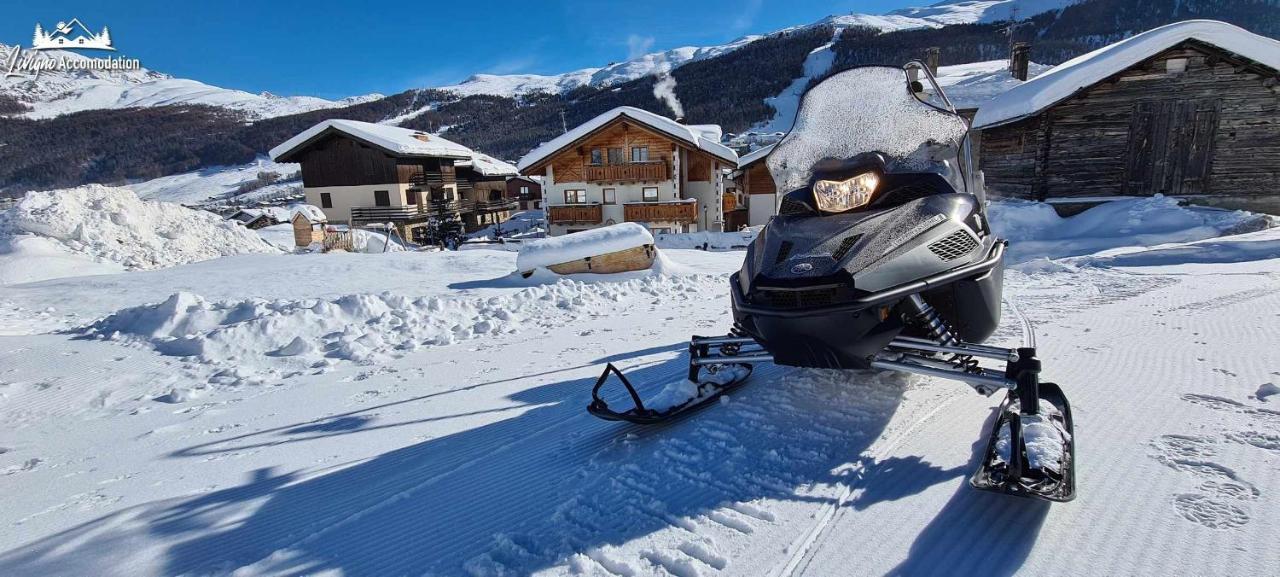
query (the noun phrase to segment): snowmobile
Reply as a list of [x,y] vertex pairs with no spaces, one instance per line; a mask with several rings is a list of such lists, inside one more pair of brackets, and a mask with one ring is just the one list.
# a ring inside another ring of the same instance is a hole
[[[588,411],[599,418],[645,424],[660,423],[708,404],[746,382],[754,364],[768,362],[794,367],[889,370],[962,381],[983,395],[1006,391],[979,467],[969,480],[974,488],[1054,501],[1071,501],[1075,492],[1073,424],[1068,401],[1058,385],[1042,381],[1033,336],[1024,320],[1025,347],[1005,348],[981,344],[998,328],[1002,304],[1003,257],[1008,243],[992,234],[986,215],[982,178],[972,166],[968,124],[957,112],[926,66],[914,61],[904,66],[863,66],[835,74],[810,88],[802,97],[793,127],[764,159],[782,197],[776,214],[748,247],[742,268],[729,279],[734,325],[729,335],[691,339],[685,398],[646,403],[628,378],[610,363],[595,384]],[[613,376],[623,384],[634,406],[621,411],[610,406],[600,392]],[[1005,363],[1002,370],[982,367],[981,359]]]

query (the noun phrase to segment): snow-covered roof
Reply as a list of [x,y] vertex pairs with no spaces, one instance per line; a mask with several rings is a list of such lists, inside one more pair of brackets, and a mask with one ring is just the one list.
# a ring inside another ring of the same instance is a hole
[[327,218],[324,213],[320,208],[313,205],[299,203],[288,206],[288,210],[290,213],[288,220],[292,220],[294,216],[301,214],[305,216],[313,223],[327,222]]
[[719,127],[711,125],[685,125],[660,115],[632,107],[622,106],[606,112],[546,143],[539,146],[518,161],[518,170],[523,171],[545,160],[576,142],[620,118],[626,118],[678,140],[687,145],[695,147],[724,161],[736,164],[738,160],[736,153],[731,149],[707,137],[720,132]]
[[472,167],[474,171],[482,175],[489,176],[514,176],[519,172],[515,166],[479,152],[473,152],[471,160],[456,162],[454,166],[468,166]]
[[739,157],[739,167],[745,167],[764,158],[770,152],[773,150],[777,143],[772,143]]
[[289,154],[308,143],[326,130],[333,129],[383,149],[390,153],[405,156],[421,156],[466,159],[470,159],[477,153],[466,147],[438,136],[419,131],[393,126],[341,119],[330,119],[315,125],[274,148],[270,152],[271,159],[276,160]]
[[1280,41],[1254,34],[1231,24],[1210,20],[1189,20],[1156,28],[1069,60],[1032,79],[1001,94],[980,107],[973,123],[974,128],[990,127],[1027,117],[1066,99],[1080,91],[1147,59],[1186,40],[1197,40],[1238,55],[1276,70],[1280,70]]

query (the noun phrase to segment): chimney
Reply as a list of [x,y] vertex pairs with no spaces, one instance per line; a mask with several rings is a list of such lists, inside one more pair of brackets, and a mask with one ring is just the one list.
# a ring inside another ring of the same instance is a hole
[[1010,55],[1010,69],[1013,77],[1021,81],[1027,80],[1028,75],[1030,48],[1030,44],[1025,42],[1017,42],[1012,45]]
[[926,49],[925,60],[926,65],[932,75],[937,76],[940,62],[940,47],[930,47]]
[[685,117],[681,116],[677,116],[674,120],[676,122],[680,124],[686,124],[686,122]]

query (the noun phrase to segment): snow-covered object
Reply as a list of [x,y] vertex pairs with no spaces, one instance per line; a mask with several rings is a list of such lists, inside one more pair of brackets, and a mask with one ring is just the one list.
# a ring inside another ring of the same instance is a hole
[[[665,411],[682,404],[698,402],[713,395],[717,390],[713,387],[707,386],[701,387],[697,384],[685,378],[670,381],[652,397],[643,401],[646,409],[658,411]],[[744,365],[725,365],[715,372],[703,369],[699,374],[704,383],[711,383],[719,385],[724,385],[743,378],[750,372]]]
[[1051,205],[1044,203],[1004,199],[991,202],[987,211],[991,226],[996,235],[1012,241],[1006,257],[1010,262],[1017,263],[1037,258],[1056,258],[1088,254],[1120,247],[1152,245],[1175,242],[1188,242],[1216,237],[1227,233],[1254,230],[1268,226],[1266,217],[1252,213],[1191,206],[1180,206],[1177,199],[1157,195],[1152,197],[1117,200],[1100,204],[1081,213],[1067,218],[1059,217]]
[[[948,98],[957,109],[967,109],[978,108],[995,97],[1026,82],[1013,77],[1009,72],[1007,60],[993,60],[940,67],[935,78],[944,91]],[[1030,62],[1028,66],[1028,78],[1035,78],[1051,68],[1047,65]],[[926,81],[925,88],[926,94],[932,92],[932,87]]]
[[[1020,416],[1020,431],[1023,443],[1026,449],[1027,463],[1032,468],[1061,472],[1064,458],[1064,445],[1070,441],[1070,435],[1059,427],[1053,418],[1060,417],[1060,412],[1051,403],[1041,400],[1039,404],[1039,411],[1038,415]],[[1007,420],[999,430],[996,443],[996,455],[1005,463],[1011,463],[1011,430]]]
[[592,133],[619,118],[626,118],[671,137],[685,144],[699,149],[736,166],[738,158],[733,150],[723,145],[717,140],[709,140],[706,136],[710,130],[706,125],[694,126],[681,124],[673,120],[657,114],[629,106],[615,108],[600,115],[539,146],[520,159],[516,166],[522,171],[553,155],[572,143]]
[[13,208],[0,214],[0,239],[27,234],[36,235],[54,241],[69,253],[86,256],[98,261],[118,264],[127,269],[154,269],[236,254],[275,252],[275,248],[265,242],[254,232],[209,212],[194,210],[172,203],[142,201],[130,189],[87,184],[77,188],[30,193]]
[[919,100],[908,91],[905,71],[894,67],[866,67],[853,69],[831,76],[805,94],[793,128],[784,139],[775,146],[765,160],[779,193],[786,193],[808,185],[812,179],[814,167],[824,159],[848,159],[864,153],[878,152],[888,156],[887,172],[903,170],[945,173],[946,168],[938,161],[934,147],[921,145],[931,141],[942,147],[958,148],[969,127],[960,117],[942,111]]
[[472,159],[476,152],[467,147],[438,136],[419,131],[394,126],[342,119],[331,119],[318,123],[270,150],[270,157],[274,160],[281,158],[322,132],[331,128],[384,149],[395,154],[414,156],[426,156],[465,159]]
[[750,164],[754,163],[764,158],[776,147],[777,143],[776,142],[761,147],[739,158],[739,167],[745,167]]
[[626,222],[560,236],[528,241],[522,244],[517,260],[517,269],[523,273],[539,268],[573,261],[588,257],[601,255],[653,244],[655,239],[646,228],[636,223]]
[[1261,385],[1259,387],[1255,393],[1255,398],[1264,402],[1268,402],[1269,398],[1273,396],[1280,395],[1280,387],[1273,383],[1269,382]]
[[[323,109],[343,107],[384,98],[380,93],[334,100],[305,96],[279,96],[268,93],[257,94],[209,85],[195,80],[178,78],[143,68],[135,71],[61,70],[41,71],[38,77],[0,76],[0,94],[8,95],[29,106],[31,110],[21,115],[30,118],[48,118],[86,110],[181,105],[207,105],[241,111],[253,120]],[[83,60],[91,56],[59,50],[35,54],[24,48],[22,57]],[[13,52],[14,46],[0,45],[0,62]]]
[[758,230],[748,230],[741,231],[711,232],[706,231],[687,233],[678,233],[660,234],[655,237],[655,245],[661,249],[696,249],[723,250],[738,250],[745,249],[756,237]]
[[518,174],[518,170],[515,166],[479,152],[473,152],[471,159],[458,162],[454,166],[469,166],[477,173],[486,176],[514,176]]
[[1280,71],[1280,41],[1254,34],[1234,25],[1212,20],[1189,20],[1159,27],[1071,59],[989,101],[980,108],[973,122],[974,128],[984,128],[1017,120],[1034,114],[1072,96],[1076,93],[1186,40],[1198,40]]

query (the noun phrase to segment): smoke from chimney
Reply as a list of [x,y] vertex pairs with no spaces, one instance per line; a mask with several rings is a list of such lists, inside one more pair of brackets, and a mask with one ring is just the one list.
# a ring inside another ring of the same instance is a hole
[[682,119],[685,115],[683,107],[675,93],[676,81],[671,75],[668,68],[664,67],[664,71],[659,75],[658,80],[654,85],[653,92],[654,96],[667,104],[677,118]]

